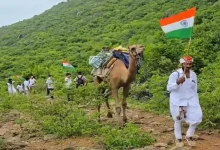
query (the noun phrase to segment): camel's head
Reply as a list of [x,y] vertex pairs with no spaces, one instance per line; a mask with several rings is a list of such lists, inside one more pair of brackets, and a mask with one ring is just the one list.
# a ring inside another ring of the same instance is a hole
[[141,58],[140,57],[140,55],[142,55],[144,50],[144,46],[142,45],[133,45],[128,47],[129,51],[130,54],[137,59]]

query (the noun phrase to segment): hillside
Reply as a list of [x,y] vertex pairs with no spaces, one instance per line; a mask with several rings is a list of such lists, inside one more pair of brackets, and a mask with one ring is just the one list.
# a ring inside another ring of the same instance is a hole
[[[219,2],[212,0],[206,0],[200,1],[196,0],[184,1],[179,0],[175,1],[159,0],[154,1],[152,0],[147,1],[141,0],[134,2],[130,0],[123,0],[119,2],[115,0],[97,1],[74,0],[66,3],[62,3],[56,6],[40,15],[24,21],[0,29],[0,49],[1,53],[0,60],[2,62],[0,67],[1,73],[1,77],[6,78],[11,75],[18,74],[25,71],[38,66],[38,69],[44,70],[48,67],[56,67],[60,66],[60,61],[64,59],[69,60],[72,64],[76,64],[88,73],[90,69],[87,62],[90,55],[95,55],[104,46],[114,47],[121,44],[125,46],[139,43],[146,46],[147,52],[145,53],[147,70],[150,78],[156,67],[160,73],[169,73],[175,66],[170,61],[177,63],[179,56],[183,54],[187,41],[179,40],[167,40],[164,35],[158,22],[159,19],[168,15],[173,14],[194,6],[197,6],[197,11],[191,47],[191,55],[195,57],[196,63],[195,69],[199,72],[200,69],[216,59],[219,46],[219,35],[218,31],[219,15],[218,6],[219,8]],[[35,71],[35,74],[40,74]]]
[[[216,0],[192,0],[188,1],[176,0],[141,0],[137,1],[127,0],[108,0],[104,1],[92,0],[88,1],[84,0],[72,0],[58,5],[38,16],[35,16],[31,19],[22,21],[18,23],[5,27],[0,28],[0,72],[1,82],[10,76],[19,75],[26,75],[32,73],[39,77],[44,77],[49,73],[54,74],[57,78],[61,78],[64,73],[61,67],[61,61],[64,59],[69,60],[71,64],[78,66],[78,69],[89,75],[91,68],[88,64],[88,60],[89,56],[97,54],[103,46],[108,46],[112,48],[119,45],[127,46],[131,44],[142,44],[146,47],[145,56],[145,68],[141,68],[141,73],[138,77],[138,81],[145,82],[147,87],[153,82],[156,86],[158,83],[162,86],[158,93],[162,90],[165,85],[160,83],[166,81],[169,73],[177,67],[179,57],[183,55],[187,46],[188,40],[180,40],[176,39],[170,40],[166,39],[164,34],[161,29],[158,20],[161,18],[168,16],[195,6],[197,10],[192,40],[190,47],[190,54],[194,57],[195,61],[194,70],[200,74],[200,85],[199,89],[201,93],[205,93],[204,99],[211,99],[217,103],[220,100],[213,97],[218,97],[219,89],[214,85],[220,82],[218,78],[219,71],[218,66],[220,42],[220,27],[218,26],[220,22],[220,11],[218,10],[220,2]],[[152,88],[159,88],[152,85]],[[219,120],[219,116],[215,119]]]
[[[190,47],[190,55],[194,58],[195,62],[193,68],[198,75],[199,87],[199,94],[204,116],[204,120],[200,127],[205,129],[220,128],[220,90],[219,86],[220,82],[220,55],[219,51],[220,47],[220,1],[216,0],[190,0],[186,1],[180,0],[111,0],[71,0],[59,4],[41,14],[30,19],[19,22],[12,25],[0,28],[0,78],[1,86],[4,87],[8,77],[16,75],[25,75],[33,74],[43,82],[45,78],[50,72],[58,81],[57,93],[60,97],[64,96],[62,87],[62,83],[65,71],[62,71],[61,62],[64,58],[72,64],[78,66],[77,69],[82,71],[88,78],[91,78],[90,74],[91,68],[88,63],[89,56],[97,54],[104,45],[112,48],[120,45],[127,46],[133,44],[142,44],[146,47],[145,54],[145,63],[138,76],[136,81],[141,83],[132,88],[131,95],[137,97],[150,96],[142,102],[132,101],[144,110],[160,114],[168,114],[168,99],[166,91],[166,82],[170,73],[177,68],[179,58],[184,55],[188,44],[188,40],[170,39],[166,38],[159,24],[158,20],[164,17],[174,14],[192,7],[197,7],[195,22],[193,29],[193,35]],[[0,93],[1,99],[7,100],[7,92],[5,88],[1,88]],[[7,103],[3,107],[9,107]],[[78,95],[80,100],[82,96]]]

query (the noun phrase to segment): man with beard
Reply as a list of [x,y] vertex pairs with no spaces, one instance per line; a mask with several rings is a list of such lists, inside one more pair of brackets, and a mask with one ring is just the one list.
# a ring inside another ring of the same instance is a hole
[[177,70],[178,71],[172,73],[169,77],[168,83],[167,85],[167,89],[170,93],[170,111],[172,115],[172,117],[174,121],[174,133],[176,140],[176,146],[181,147],[185,146],[184,145],[182,141],[182,136],[181,125],[184,120],[189,126],[188,130],[187,130],[185,139],[190,146],[196,146],[196,142],[193,140],[193,136],[195,131],[198,124],[202,122],[202,111],[199,103],[199,99],[197,91],[197,77],[195,73],[191,69],[193,61],[193,58],[189,56],[184,56],[184,57],[180,59],[180,63],[183,67]]

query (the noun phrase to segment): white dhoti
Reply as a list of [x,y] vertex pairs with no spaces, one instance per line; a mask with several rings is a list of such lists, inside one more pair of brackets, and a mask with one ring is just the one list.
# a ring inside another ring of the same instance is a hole
[[201,108],[199,104],[198,104],[194,106],[190,106],[188,103],[188,105],[184,107],[184,109],[186,112],[186,118],[182,117],[182,119],[180,120],[177,119],[178,114],[179,116],[180,110],[179,106],[173,105],[171,102],[170,104],[170,111],[172,115],[172,117],[174,121],[174,132],[176,139],[182,139],[181,125],[182,121],[185,121],[188,125],[189,123],[189,127],[186,134],[187,137],[192,137],[194,134],[196,128],[198,124],[200,124],[202,121],[202,116],[203,116]]

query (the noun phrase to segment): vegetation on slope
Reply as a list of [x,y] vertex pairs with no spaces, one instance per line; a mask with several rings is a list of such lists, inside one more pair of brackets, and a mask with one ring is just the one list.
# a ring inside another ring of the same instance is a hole
[[[59,84],[57,94],[63,95],[62,85],[64,73],[61,67],[61,61],[65,59],[69,60],[71,64],[78,66],[78,70],[89,76],[91,68],[88,64],[88,60],[89,56],[97,54],[103,46],[114,47],[120,45],[127,46],[133,44],[142,44],[146,47],[145,56],[145,62],[138,79],[142,84],[131,89],[140,93],[149,93],[150,99],[145,105],[144,109],[160,113],[168,113],[168,98],[166,94],[166,81],[170,73],[177,68],[179,57],[184,55],[188,41],[175,39],[170,40],[166,39],[162,31],[158,22],[159,19],[168,16],[195,6],[197,10],[192,40],[190,47],[190,53],[194,58],[195,62],[194,69],[199,75],[199,87],[200,99],[204,115],[203,127],[219,127],[220,121],[220,115],[218,110],[220,109],[219,96],[219,64],[220,32],[219,34],[220,13],[219,9],[220,5],[220,1],[214,0],[190,0],[186,1],[178,0],[140,0],[136,1],[130,0],[107,0],[103,1],[95,0],[72,0],[58,5],[38,16],[32,18],[9,26],[0,28],[0,66],[2,87],[5,86],[6,78],[18,74],[27,75],[31,73],[35,74],[38,79],[44,79],[49,72],[54,76]],[[3,87],[1,93],[5,98],[6,92]]]
[[[33,94],[28,97],[25,97],[21,95],[12,96],[5,98],[1,101],[0,105],[1,123],[4,119],[6,114],[13,110],[18,111],[26,117],[19,118],[15,121],[22,126],[28,122],[35,122],[29,126],[30,128],[44,131],[45,134],[52,134],[58,137],[82,136],[93,137],[98,144],[102,143],[105,147],[104,149],[114,150],[117,149],[129,149],[143,146],[152,144],[155,140],[147,133],[142,131],[137,126],[132,123],[128,123],[125,127],[121,128],[114,124],[104,123],[105,122],[99,123],[97,120],[97,112],[91,109],[91,105],[87,105],[86,104],[89,102],[92,103],[86,97],[91,94],[91,90],[84,92],[84,98],[80,98],[83,93],[77,92],[73,93],[75,97],[79,97],[79,101],[73,101],[72,103],[68,103],[61,97],[57,97],[52,104],[50,100],[45,101],[44,96],[42,99],[42,93],[38,94]],[[0,138],[0,147],[5,145]],[[91,86],[90,88],[95,88]],[[81,106],[86,106],[86,108]],[[83,90],[83,88],[80,89]]]

